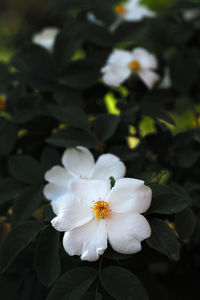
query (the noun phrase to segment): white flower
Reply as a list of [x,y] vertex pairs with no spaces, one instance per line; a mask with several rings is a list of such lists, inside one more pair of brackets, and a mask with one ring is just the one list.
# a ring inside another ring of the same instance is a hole
[[45,48],[50,51],[52,50],[57,33],[58,35],[59,29],[55,28],[45,28],[40,32],[33,35],[32,41],[36,44],[37,44]]
[[88,12],[86,16],[87,20],[90,22],[100,26],[104,25],[103,21],[99,20],[92,12]]
[[121,84],[130,77],[133,72],[138,75],[150,90],[161,77],[153,71],[158,68],[157,58],[144,49],[139,47],[138,47],[131,51],[115,49],[108,58],[107,63],[101,70],[103,74],[103,82],[110,86],[117,86]]
[[113,188],[110,189],[110,180],[76,180],[71,182],[70,187],[71,192],[61,197],[52,203],[53,210],[57,216],[50,222],[56,230],[64,232],[63,245],[66,252],[70,255],[80,255],[82,260],[95,261],[103,254],[107,247],[107,239],[115,251],[124,254],[132,254],[141,250],[141,241],[151,236],[151,229],[148,222],[141,214],[145,212],[150,207],[152,193],[150,188],[144,185],[144,181],[130,178],[122,178],[117,180]]
[[154,17],[155,15],[155,13],[150,10],[145,6],[140,4],[140,0],[130,0],[126,2],[119,4],[114,7],[115,13],[122,19],[126,21],[138,21],[144,18],[145,17]]
[[112,176],[116,179],[123,177],[125,174],[126,169],[124,164],[122,163],[118,157],[112,154],[105,154],[101,155],[95,163],[94,158],[92,154],[88,149],[84,147],[79,146],[75,148],[70,148],[65,151],[62,157],[62,162],[64,167],[59,166],[55,166],[45,173],[45,178],[49,183],[45,186],[44,190],[44,194],[47,199],[54,201],[63,195],[69,192],[69,186],[72,180],[81,178],[88,179],[108,179]]

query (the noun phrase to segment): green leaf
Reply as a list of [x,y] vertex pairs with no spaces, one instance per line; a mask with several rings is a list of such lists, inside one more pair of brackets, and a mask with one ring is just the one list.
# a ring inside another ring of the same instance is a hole
[[167,214],[172,214],[177,213],[182,211],[191,204],[191,199],[187,193],[183,190],[179,190],[173,189],[165,185],[159,184],[151,184],[150,187],[152,188],[152,192],[153,196],[152,203],[150,209],[148,210],[148,214],[152,213]]
[[59,236],[60,238],[59,232],[55,231],[54,227],[49,226],[44,230],[41,233],[37,242],[36,248],[35,251],[35,266],[37,273],[38,276],[43,285],[47,287],[51,286],[55,280],[56,280],[60,273],[60,268],[59,245]]
[[142,21],[144,22],[133,22],[135,23],[129,22],[125,22],[118,27],[115,33],[115,34],[118,39],[118,43],[133,42],[135,42],[142,38],[148,33],[149,29],[149,22]]
[[70,64],[65,70],[65,73],[63,77],[59,79],[60,83],[60,84],[65,85],[72,88],[83,89],[85,89],[91,87],[97,80],[100,75],[100,67],[98,62],[98,65],[97,65],[93,63],[95,62],[84,59],[84,60],[75,61]]
[[54,47],[54,53],[57,63],[62,66],[67,66],[72,58],[76,50],[78,50],[81,46],[84,40],[83,38],[82,31],[82,25],[77,22],[75,22],[65,30],[59,33],[59,34],[56,39]]
[[177,240],[174,233],[170,227],[163,221],[159,219],[154,219],[150,221],[151,231],[152,229],[152,234],[150,238],[146,240],[147,244],[152,248],[167,256],[172,260],[176,261],[179,260],[180,254],[180,248]]
[[14,202],[13,207],[13,222],[15,226],[21,225],[25,220],[29,218],[40,205],[42,200],[42,196],[43,186],[39,188],[37,187],[30,187],[24,188],[24,190],[19,193],[18,194]]
[[0,65],[0,92],[4,91],[5,88],[11,83],[12,79],[12,77],[10,73],[9,72],[9,66],[1,62]]
[[102,270],[100,277],[103,286],[110,296],[111,295],[114,299],[121,300],[129,299],[138,300],[145,300],[149,299],[144,288],[142,284],[134,274],[129,271],[125,269],[120,267],[111,266]]
[[75,9],[86,9],[88,6],[88,0],[55,0],[50,7],[50,10],[54,12],[65,14],[68,10]]
[[81,299],[82,300],[102,300],[102,295],[99,293],[93,292],[89,292],[85,294]]
[[192,86],[193,85],[194,85],[198,78],[198,70],[196,62],[198,61],[198,50],[194,48],[190,48],[192,49],[183,52],[183,53],[179,51],[173,57],[170,63],[170,74],[172,81],[173,84],[176,90],[181,93],[187,93]]
[[180,237],[183,241],[188,241],[191,237],[194,232],[196,225],[197,220],[195,215],[192,209],[191,208],[187,208],[182,212],[181,213],[176,215],[175,218],[175,226],[176,230]]
[[108,31],[107,32],[106,28],[95,24],[89,23],[84,25],[84,34],[87,39],[95,44],[99,46],[107,47],[111,47],[115,45],[116,40],[114,36]]
[[84,130],[72,128],[67,128],[62,130],[61,130],[47,138],[47,143],[51,144],[51,145],[65,148],[68,147],[74,147],[80,145],[90,148],[94,148],[95,144],[95,140],[93,136],[89,133],[84,131]]
[[114,0],[108,0],[110,1],[104,0],[89,0],[91,8],[92,11],[97,18],[105,23],[109,25],[113,23],[116,19],[116,16],[114,12],[114,6],[116,3],[116,1]]
[[41,222],[35,221],[32,221],[25,223],[22,225],[13,230],[7,237],[3,245],[1,252],[1,272],[5,272],[7,269],[12,263],[20,252],[29,245],[32,240],[34,240],[38,233],[45,228],[45,225]]
[[59,152],[55,149],[51,147],[45,147],[42,153],[41,160],[41,165],[44,171],[46,171],[50,169],[52,167],[56,165],[60,164],[61,158]]
[[38,77],[39,78],[43,78],[46,80],[54,81],[57,77],[57,69],[52,57],[50,53],[43,48],[37,45],[31,44],[25,46],[13,57],[12,62],[15,67],[16,68],[21,71],[29,74],[32,73],[36,73]]
[[94,281],[97,275],[96,271],[94,268],[86,267],[78,267],[80,268],[75,268],[67,272],[58,280],[50,291],[49,296],[48,294],[47,300],[56,300],[54,299],[61,300],[79,300],[83,296],[90,286]]
[[14,147],[17,140],[17,129],[14,124],[13,124],[9,121],[5,120],[5,119],[0,117],[0,155],[7,155],[11,152]]
[[0,205],[1,205],[11,200],[14,200],[20,191],[24,188],[23,185],[22,185],[11,178],[4,178],[0,180]]
[[8,274],[10,275],[4,274],[4,275],[0,275],[0,284],[1,298],[4,300],[17,300],[19,299],[18,296],[20,293],[20,289],[22,282],[21,277],[15,274]]
[[80,107],[70,106],[64,107],[53,105],[47,105],[47,107],[46,107],[49,114],[56,118],[58,121],[66,123],[69,127],[70,126],[77,128],[88,129],[90,128],[90,123],[87,116],[84,112]]
[[120,119],[120,118],[114,115],[110,114],[101,114],[103,115],[98,115],[95,121],[95,128],[94,126],[95,132],[99,140],[103,142],[107,141],[115,132],[119,123]]
[[26,155],[16,155],[10,157],[8,163],[9,170],[12,176],[21,181],[25,183],[32,184],[41,184],[43,181],[43,174],[42,169],[40,165],[35,159],[30,156]]

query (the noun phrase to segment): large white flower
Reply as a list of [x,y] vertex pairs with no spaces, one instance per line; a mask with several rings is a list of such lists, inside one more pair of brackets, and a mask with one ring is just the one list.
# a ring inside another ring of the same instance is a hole
[[37,44],[45,48],[50,51],[52,50],[55,40],[57,33],[58,35],[59,29],[57,28],[45,28],[40,32],[33,35],[32,41],[36,44]]
[[103,82],[110,86],[117,86],[121,84],[130,77],[133,73],[138,75],[148,88],[151,89],[160,78],[158,74],[154,72],[158,67],[158,63],[156,57],[143,48],[137,47],[131,51],[115,49],[108,58],[107,63],[101,70],[103,74]]
[[45,173],[45,178],[49,183],[45,186],[44,190],[44,194],[47,199],[54,201],[63,195],[69,192],[69,186],[72,180],[83,178],[86,179],[108,179],[112,176],[116,179],[123,177],[125,174],[126,169],[124,164],[120,160],[118,157],[112,154],[105,154],[101,155],[95,163],[94,158],[92,154],[88,149],[84,147],[79,146],[75,148],[70,148],[65,151],[62,157],[62,162],[64,167],[59,166],[55,166]]
[[141,1],[139,0],[130,0],[126,2],[116,5],[114,9],[115,9],[115,13],[122,19],[126,21],[138,21],[144,18],[145,17],[154,17],[155,15],[155,13],[147,8],[146,6],[140,4]]
[[80,255],[82,260],[95,261],[102,255],[107,247],[107,239],[115,251],[124,254],[132,254],[141,250],[141,241],[151,236],[151,229],[148,222],[141,214],[145,212],[150,206],[152,194],[150,188],[144,185],[144,181],[130,178],[122,178],[117,180],[113,188],[111,189],[109,180],[76,180],[71,182],[70,187],[71,192],[61,197],[51,204],[56,216],[51,222],[54,228],[59,231],[64,232],[63,245],[66,252],[70,255]]

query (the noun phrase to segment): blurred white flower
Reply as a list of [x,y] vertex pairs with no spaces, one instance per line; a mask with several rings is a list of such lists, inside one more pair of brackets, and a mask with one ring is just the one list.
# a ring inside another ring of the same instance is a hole
[[121,84],[130,77],[133,73],[137,74],[149,89],[153,88],[153,87],[160,78],[158,74],[154,72],[158,67],[158,63],[156,57],[144,49],[139,47],[138,47],[131,51],[115,49],[108,58],[107,63],[101,70],[103,74],[103,82],[110,86],[117,86]]
[[139,0],[130,0],[124,3],[118,4],[114,7],[114,9],[116,14],[122,19],[126,21],[138,21],[144,18],[145,17],[154,17],[155,15],[155,13],[147,8],[146,6],[140,4],[141,1]]
[[37,44],[45,48],[50,51],[52,50],[55,40],[57,33],[58,35],[59,29],[57,28],[46,28],[41,31],[41,32],[34,34],[32,39],[33,43]]
[[192,8],[194,9],[187,9],[183,11],[183,18],[187,21],[191,21],[195,19],[196,18],[200,18],[200,9],[196,8]]
[[97,25],[102,26],[104,24],[103,21],[99,20],[92,12],[88,12],[86,16],[86,17],[88,21]]
[[66,252],[70,255],[80,255],[82,260],[95,261],[103,254],[107,247],[107,239],[115,251],[124,254],[132,254],[141,250],[141,241],[151,236],[151,229],[148,222],[141,214],[145,212],[149,208],[151,201],[152,193],[150,188],[144,185],[144,181],[130,178],[122,178],[117,181],[111,190],[110,180],[76,180],[71,182],[70,187],[71,192],[63,196],[51,203],[53,210],[57,216],[51,221],[54,228],[59,231],[64,232],[63,245]]
[[112,176],[116,179],[124,177],[126,169],[124,164],[120,160],[118,157],[112,154],[105,154],[101,155],[95,163],[94,158],[92,154],[88,149],[84,147],[79,146],[75,148],[70,148],[65,151],[62,157],[62,163],[64,167],[59,166],[55,166],[45,173],[45,178],[49,183],[45,186],[44,190],[44,194],[47,199],[54,201],[69,192],[69,186],[72,180],[81,178],[88,179],[108,179]]

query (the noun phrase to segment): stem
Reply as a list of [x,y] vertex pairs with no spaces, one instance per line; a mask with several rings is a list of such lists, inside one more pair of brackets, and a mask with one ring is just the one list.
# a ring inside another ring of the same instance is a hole
[[97,294],[98,293],[99,283],[99,277],[101,273],[102,265],[102,258],[103,260],[102,255],[99,260],[98,276],[96,287],[95,293]]
[[118,18],[110,25],[109,30],[112,34],[122,22],[122,19],[120,18]]

